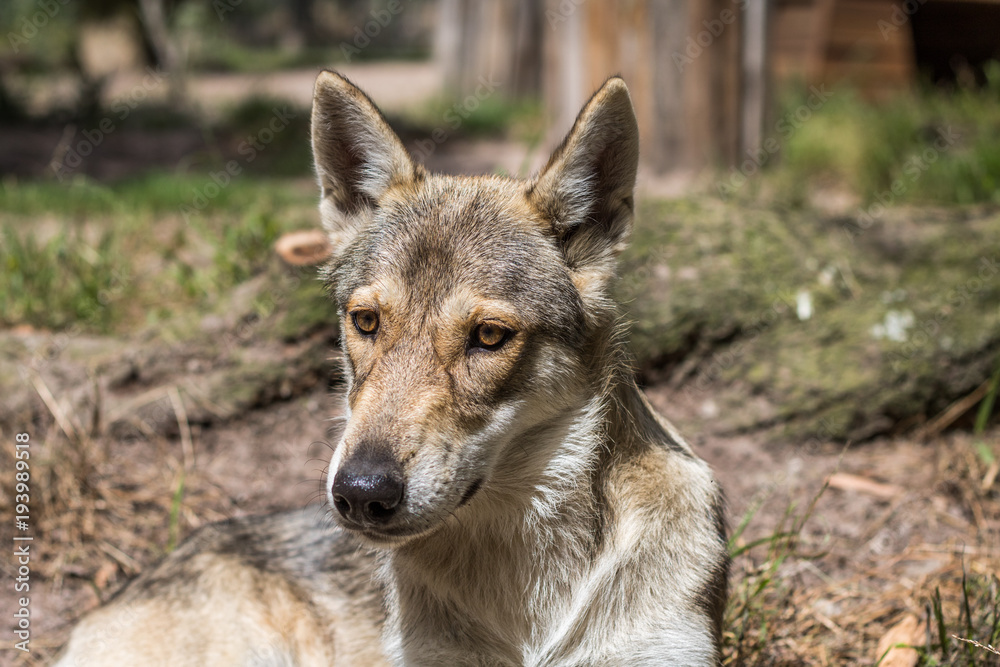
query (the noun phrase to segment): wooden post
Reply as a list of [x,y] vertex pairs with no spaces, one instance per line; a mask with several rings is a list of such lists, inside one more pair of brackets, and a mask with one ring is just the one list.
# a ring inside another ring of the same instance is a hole
[[651,4],[651,28],[653,32],[654,84],[654,121],[648,129],[652,149],[643,151],[644,159],[656,172],[663,173],[686,167],[688,159],[684,86],[686,64],[684,58],[688,27],[688,14],[689,0],[665,0]]
[[546,0],[543,33],[545,51],[543,91],[550,122],[549,145],[561,139],[586,98],[611,74],[621,74],[629,84],[642,136],[641,160],[655,172],[694,171],[707,167],[734,164],[740,151],[741,85],[742,5],[731,0],[635,0],[616,2],[569,0]]
[[497,91],[508,98],[536,97],[540,94],[541,76],[539,65],[542,60],[542,7],[533,0],[442,0],[439,9],[439,25],[435,39],[435,55],[442,63],[445,74],[445,85],[453,94],[466,95],[474,92],[484,77],[498,82]]
[[741,103],[740,151],[741,155],[759,148],[763,141],[763,128],[766,112],[767,88],[767,48],[768,0],[748,3],[743,29],[742,68],[743,81]]

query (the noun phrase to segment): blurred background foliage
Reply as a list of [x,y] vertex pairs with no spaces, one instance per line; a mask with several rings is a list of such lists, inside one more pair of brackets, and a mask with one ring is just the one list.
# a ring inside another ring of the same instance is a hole
[[[969,204],[979,202],[1000,203],[1000,62],[992,61],[985,69],[985,82],[980,86],[937,87],[924,80],[914,90],[877,104],[866,102],[850,89],[837,92],[819,112],[788,139],[775,174],[785,197],[792,201],[802,201],[809,191],[819,186],[841,186],[860,198],[863,204],[870,204],[896,180],[914,181],[917,185],[895,198],[896,203],[929,204]],[[790,92],[783,103],[784,109],[796,109],[802,102],[802,95]],[[947,132],[954,137],[945,150],[934,149],[935,141]]]

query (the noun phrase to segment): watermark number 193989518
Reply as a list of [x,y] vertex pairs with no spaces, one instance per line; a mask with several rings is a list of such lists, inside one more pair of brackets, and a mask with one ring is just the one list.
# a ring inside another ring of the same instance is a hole
[[28,433],[19,433],[15,435],[14,500],[14,511],[13,563],[16,574],[14,581],[14,592],[16,600],[16,610],[13,615],[15,640],[14,645],[18,650],[29,652],[30,634],[30,574],[31,546],[29,501],[30,497],[30,437]]

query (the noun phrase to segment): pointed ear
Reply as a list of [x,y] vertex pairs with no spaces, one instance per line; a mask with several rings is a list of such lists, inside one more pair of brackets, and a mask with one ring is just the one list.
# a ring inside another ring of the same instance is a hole
[[401,142],[372,101],[358,88],[344,77],[334,72],[322,71],[316,80],[311,121],[312,148],[321,192],[320,212],[323,225],[330,237],[332,254],[336,255],[351,241],[359,228],[370,218],[383,194],[393,186],[414,182],[422,171],[413,162]]
[[568,135],[554,153],[529,191],[529,195],[538,210],[549,219],[571,270],[588,274],[579,280],[592,285],[591,277],[603,283],[613,275],[616,255],[624,248],[630,231],[634,207],[633,195],[638,161],[638,127],[627,87],[620,77],[611,77],[593,96],[582,110]]

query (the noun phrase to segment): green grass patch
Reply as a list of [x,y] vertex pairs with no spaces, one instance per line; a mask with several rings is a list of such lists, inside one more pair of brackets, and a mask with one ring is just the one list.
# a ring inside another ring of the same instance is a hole
[[[112,187],[79,175],[63,183],[52,181],[20,181],[13,179],[0,182],[0,208],[10,217],[56,216],[75,221],[113,216],[128,219],[103,221],[114,227],[137,222],[136,218],[180,213],[185,206],[195,209],[194,215],[211,215],[226,212],[239,215],[262,203],[274,207],[303,203],[304,198],[301,186],[289,187],[287,182],[279,179],[234,178],[223,188],[214,187],[210,173],[182,173],[152,172],[136,178],[115,183]],[[199,208],[198,194],[213,194],[205,199],[205,204]]]
[[[806,193],[817,184],[845,186],[860,197],[864,205],[910,203],[965,204],[979,202],[1000,202],[1000,63],[994,62],[987,69],[988,83],[984,88],[945,90],[928,86],[879,104],[866,103],[849,89],[834,90],[829,100],[786,133],[783,139],[777,168],[773,171],[779,197],[789,202],[802,202]],[[807,98],[800,92],[784,98],[778,117],[787,117],[804,108]]]
[[69,184],[5,182],[0,189],[0,208],[6,212],[0,231],[0,266],[0,301],[4,325],[27,324],[51,330],[70,328],[93,332],[125,332],[167,320],[180,313],[208,313],[238,285],[278,266],[272,243],[285,231],[316,226],[314,186],[309,182],[260,179],[246,175],[233,179],[226,187],[215,187],[209,174],[152,174],[109,188],[82,178]]
[[4,267],[0,281],[0,322],[6,325],[27,323],[51,329],[62,329],[73,325],[94,331],[107,332],[118,322],[118,311],[110,306],[117,299],[129,298],[133,291],[131,276],[132,267],[122,260],[117,237],[113,232],[104,232],[96,243],[88,242],[80,232],[65,225],[49,240],[41,241],[31,235],[18,235],[11,226],[5,225],[1,231],[0,264]]

